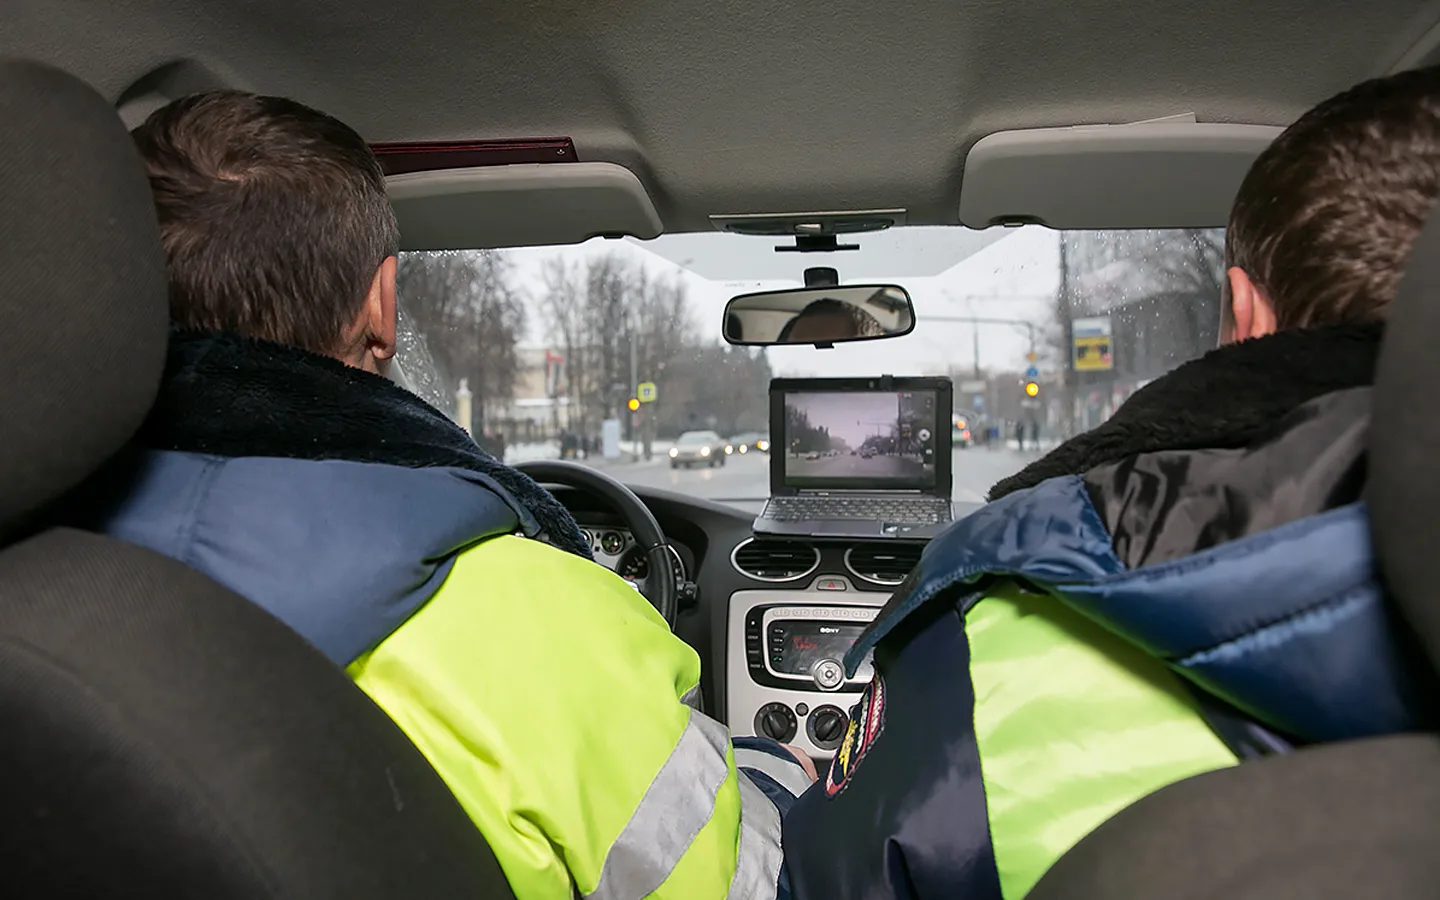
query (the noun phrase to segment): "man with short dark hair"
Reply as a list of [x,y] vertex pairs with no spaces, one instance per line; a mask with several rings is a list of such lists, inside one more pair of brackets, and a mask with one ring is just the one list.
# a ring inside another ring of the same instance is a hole
[[[366,371],[382,375],[394,353],[394,259],[400,237],[380,168],[367,147],[344,124],[285,99],[219,91],[178,100],[156,113],[133,133],[149,171],[171,269],[171,314],[176,325],[184,330],[234,333],[337,358]],[[355,298],[363,297],[367,315],[357,319]]]
[[878,320],[869,312],[856,304],[831,298],[822,298],[808,304],[794,317],[785,324],[777,338],[778,343],[799,343],[824,342],[883,336],[885,332]]
[[566,509],[528,478],[485,455],[459,426],[383,376],[396,352],[396,225],[380,168],[364,141],[345,124],[293,101],[230,91],[183,98],[154,113],[134,134],[150,173],[170,268],[174,337],[159,398],[135,448],[76,500],[81,521],[187,563],[270,611],[345,669],[431,761],[488,840],[518,898],[777,896],[780,886],[779,812],[814,778],[806,760],[760,739],[730,741],[727,728],[699,713],[699,659],[633,587],[592,561],[590,547]]
[[939,536],[845,660],[850,673],[872,648],[876,671],[822,785],[802,797],[784,821],[787,866],[797,898],[1021,899],[1059,856],[1112,815],[1141,797],[1189,776],[1301,745],[1430,728],[1434,676],[1393,624],[1374,570],[1362,497],[1371,382],[1385,318],[1410,248],[1440,191],[1440,68],[1369,81],[1326,101],[1295,122],[1257,159],[1238,192],[1229,224],[1221,347],[1144,387],[1102,426],[1067,442],[991,490],[992,502]]
[[1396,290],[1408,252],[1440,189],[1440,175],[1432,158],[1440,136],[1440,102],[1434,70],[1418,70],[1360,84],[1313,109],[1282,134],[1255,162],[1237,193],[1226,232],[1227,297],[1222,306],[1222,341],[1242,340],[1280,330],[1338,324],[1382,321]]

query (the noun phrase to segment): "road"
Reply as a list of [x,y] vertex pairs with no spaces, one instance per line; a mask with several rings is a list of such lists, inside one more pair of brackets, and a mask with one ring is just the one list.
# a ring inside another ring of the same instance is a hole
[[812,460],[807,458],[791,458],[789,469],[791,476],[811,478],[887,478],[902,477],[915,478],[923,475],[924,469],[919,459],[881,455],[865,457],[859,455],[841,454],[836,456],[827,456]]
[[[730,456],[725,466],[714,468],[670,469],[667,459],[657,457],[651,461],[607,463],[603,468],[607,473],[630,485],[662,488],[691,496],[727,502],[755,512],[769,495],[769,457],[760,453]],[[983,502],[985,494],[994,483],[1019,470],[1038,457],[1037,453],[1000,448],[994,449],[971,448],[953,451],[953,499],[967,503]],[[850,461],[850,456],[831,458],[829,462]]]

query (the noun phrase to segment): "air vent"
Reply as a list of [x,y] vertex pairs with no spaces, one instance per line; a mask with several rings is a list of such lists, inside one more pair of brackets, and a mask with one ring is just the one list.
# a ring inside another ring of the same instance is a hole
[[919,561],[923,547],[917,545],[860,545],[847,550],[845,557],[846,568],[858,578],[872,583],[891,586],[900,584]]
[[795,541],[751,538],[740,543],[731,554],[732,565],[740,572],[756,580],[771,582],[793,581],[804,577],[819,567],[820,552],[811,545]]

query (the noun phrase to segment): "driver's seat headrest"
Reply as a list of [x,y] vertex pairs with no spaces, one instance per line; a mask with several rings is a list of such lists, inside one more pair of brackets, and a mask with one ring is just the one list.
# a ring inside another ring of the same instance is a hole
[[1377,557],[1389,591],[1435,667],[1440,670],[1440,571],[1434,562],[1440,541],[1440,397],[1440,208],[1437,204],[1413,244],[1390,316],[1377,366],[1374,406],[1369,438],[1369,470],[1367,492]]
[[0,58],[0,224],[0,270],[6,275],[0,291],[0,333],[6,340],[0,396],[5,438],[0,444],[0,528],[8,528],[74,486],[118,450],[138,428],[153,401],[164,365],[167,330],[167,276],[152,195],[141,159],[117,113],[101,95],[76,78],[51,67],[27,61]]

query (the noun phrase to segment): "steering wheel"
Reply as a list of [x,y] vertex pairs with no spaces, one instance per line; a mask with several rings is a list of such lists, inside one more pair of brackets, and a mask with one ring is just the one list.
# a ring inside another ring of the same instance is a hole
[[672,630],[676,623],[679,590],[674,565],[675,554],[653,514],[633,492],[619,481],[595,469],[575,463],[555,460],[535,460],[514,466],[541,484],[557,484],[598,495],[618,512],[646,557],[648,572],[640,591],[660,613]]

